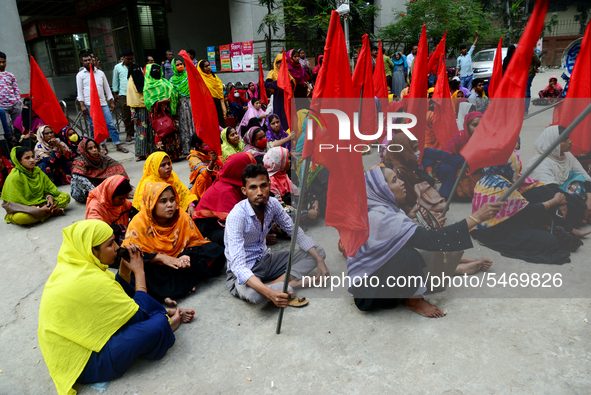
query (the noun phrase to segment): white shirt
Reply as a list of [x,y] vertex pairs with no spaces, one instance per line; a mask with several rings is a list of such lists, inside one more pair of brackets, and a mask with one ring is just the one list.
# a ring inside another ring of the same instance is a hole
[[[85,67],[76,75],[77,93],[77,101],[83,101],[86,106],[90,106],[90,73]],[[93,70],[101,106],[106,106],[108,101],[113,99],[113,95],[110,88],[106,75],[100,70],[95,68]]]
[[406,58],[407,58],[407,66],[409,70],[412,66],[413,61],[415,57],[411,52]]

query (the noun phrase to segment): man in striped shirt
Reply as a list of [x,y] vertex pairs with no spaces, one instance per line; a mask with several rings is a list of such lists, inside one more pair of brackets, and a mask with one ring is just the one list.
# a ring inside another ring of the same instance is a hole
[[277,307],[287,307],[293,288],[311,285],[303,283],[302,278],[314,269],[318,269],[317,277],[323,278],[329,275],[329,271],[324,260],[326,252],[320,247],[315,245],[313,240],[304,234],[301,228],[297,231],[297,242],[301,249],[295,252],[292,261],[289,293],[283,293],[284,278],[290,251],[269,252],[266,245],[266,237],[274,222],[292,237],[293,222],[276,198],[270,197],[270,182],[267,170],[263,165],[250,164],[245,169],[242,176],[243,185],[242,191],[248,198],[237,203],[227,217],[224,237],[225,245],[225,253],[228,264],[226,285],[232,294],[252,303],[261,303],[271,300]]

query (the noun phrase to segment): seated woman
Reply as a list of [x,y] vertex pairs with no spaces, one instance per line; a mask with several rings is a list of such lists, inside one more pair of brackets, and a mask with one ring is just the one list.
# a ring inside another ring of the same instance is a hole
[[441,155],[441,160],[436,170],[437,175],[442,184],[439,190],[440,195],[447,199],[451,193],[456,179],[458,170],[462,168],[465,159],[460,154],[460,150],[465,146],[476,129],[482,117],[482,113],[478,112],[471,112],[465,115],[463,129],[454,134],[447,144]]
[[248,108],[248,104],[252,98],[247,98],[245,92],[236,88],[235,86],[232,86],[228,94],[228,98],[229,108],[234,116],[239,121],[243,119],[245,112]]
[[272,147],[268,141],[266,137],[265,131],[261,128],[255,126],[250,128],[246,133],[243,138],[245,144],[244,148],[244,152],[250,152],[255,158],[258,164],[262,164],[263,158],[267,151]]
[[242,191],[242,174],[247,165],[257,163],[252,153],[242,152],[230,156],[220,171],[216,181],[204,194],[199,202],[195,211],[193,217],[198,228],[202,235],[220,246],[224,246],[224,223],[227,216],[236,204],[247,197]]
[[[558,216],[553,218],[567,231],[581,237],[591,232],[582,232],[576,229],[584,223],[589,223],[591,216],[591,178],[576,158],[570,153],[572,142],[568,139],[554,149],[531,173],[531,177],[540,181],[548,187],[549,194],[553,195],[557,192],[561,192],[566,196],[567,206],[562,208]],[[555,125],[546,128],[534,143],[536,154],[530,161],[527,167],[531,167],[541,154],[546,151],[566,128]],[[549,197],[543,195],[533,199],[532,203],[539,203]]]
[[[141,251],[135,246],[128,247],[130,261],[122,260],[120,272],[116,275],[107,269],[115,260],[119,246],[115,242],[112,229],[106,223],[96,220],[83,220],[63,229],[63,242],[57,257],[57,264],[45,285],[39,308],[38,342],[46,364],[59,394],[75,394],[73,386],[76,382],[83,384],[110,381],[122,376],[138,358],[157,360],[162,358],[175,341],[174,331],[184,322],[189,322],[194,313],[189,311],[177,309],[165,309],[155,300],[147,294]],[[134,282],[130,278],[130,272],[134,273]],[[68,318],[64,319],[64,312],[68,312]]]
[[79,155],[78,146],[80,142],[80,137],[78,133],[74,129],[69,126],[66,126],[60,130],[58,136],[63,143],[65,143],[72,153],[74,158]]
[[2,191],[2,189],[7,178],[10,173],[14,167],[7,158],[6,158],[0,154],[0,194]]
[[107,223],[113,228],[118,243],[122,242],[128,225],[130,220],[130,212],[132,204],[128,199],[130,193],[132,189],[129,179],[120,175],[116,175],[108,178],[89,193],[86,208],[86,214],[85,219],[97,219]]
[[65,215],[64,208],[70,203],[70,196],[66,193],[58,191],[55,185],[41,169],[35,166],[35,159],[32,150],[22,147],[14,147],[11,152],[11,159],[15,166],[5,180],[1,198],[5,202],[3,206],[7,212],[5,218],[6,222],[21,225],[28,225],[43,221],[52,216]]
[[222,142],[222,153],[223,157],[227,160],[231,155],[236,153],[243,152],[244,147],[244,143],[241,138],[240,134],[232,127],[225,127],[220,134]]
[[271,183],[270,188],[271,191],[278,200],[283,202],[287,205],[292,205],[292,196],[300,194],[297,188],[292,183],[286,172],[290,170],[291,165],[290,158],[290,154],[288,150],[282,147],[273,147],[264,156],[263,161],[264,165],[268,172]]
[[255,98],[248,102],[248,108],[239,126],[240,135],[244,136],[249,129],[253,127],[263,127],[267,114],[261,109],[262,105],[260,99]]
[[[506,200],[507,204],[495,217],[476,226],[471,233],[474,238],[488,247],[501,253],[501,255],[534,263],[561,264],[570,262],[570,253],[561,247],[559,241],[555,235],[541,229],[539,220],[546,212],[566,203],[566,199],[563,194],[557,193],[549,201],[532,204],[526,200],[527,192],[533,189],[544,188],[543,184],[528,177]],[[522,167],[517,151],[514,151],[507,164],[502,166],[486,167],[483,170],[484,175],[476,185],[472,205],[475,212],[486,202],[497,202],[509,187],[519,178]]]
[[[379,277],[381,284],[385,284],[388,276],[403,277],[415,276],[422,277],[425,264],[423,258],[415,248],[431,251],[456,251],[471,248],[472,244],[469,230],[481,222],[493,218],[503,206],[503,203],[487,203],[470,216],[456,224],[439,229],[428,230],[413,223],[396,204],[397,201],[404,201],[406,193],[403,183],[392,169],[376,167],[365,174],[368,202],[369,229],[370,233],[368,241],[358,250],[356,256],[347,258],[348,276],[353,279],[357,276]],[[408,286],[392,288],[364,286],[363,282],[351,285],[349,291],[353,294],[356,306],[363,311],[396,306],[400,300],[404,300],[405,307],[426,317],[436,318],[444,316],[446,312],[430,304],[420,296],[426,291],[424,285],[408,281]]]
[[71,166],[70,162],[74,156],[66,144],[56,137],[55,133],[51,127],[46,125],[42,125],[37,130],[37,143],[35,146],[35,157],[37,165],[50,179],[56,185],[66,185],[71,183]]
[[217,154],[208,146],[195,134],[191,137],[191,146],[194,148],[188,157],[189,165],[191,171],[190,180],[191,191],[197,198],[198,201],[203,194],[212,184],[212,183],[216,178],[220,168],[223,164],[224,158],[219,159]]
[[556,99],[561,97],[563,90],[562,86],[558,82],[557,77],[553,75],[549,79],[549,83],[544,89],[539,91],[539,97],[549,99]]
[[274,114],[269,114],[266,121],[267,127],[266,135],[268,143],[271,143],[271,146],[276,147],[280,146],[287,149],[290,152],[292,148],[292,144],[291,140],[295,139],[295,134],[289,134],[283,129],[278,115]]
[[78,147],[79,155],[74,159],[72,168],[71,195],[73,199],[80,203],[85,204],[90,191],[101,184],[106,179],[114,175],[120,175],[126,178],[129,178],[123,166],[117,161],[106,155],[101,154],[98,145],[93,139],[84,138],[80,143]]
[[184,185],[173,171],[172,163],[170,157],[166,153],[159,151],[152,154],[147,158],[143,168],[143,175],[138,185],[133,201],[133,208],[138,211],[142,211],[143,199],[143,190],[146,183],[153,182],[165,182],[174,188],[176,193],[179,197],[179,206],[182,210],[187,212],[190,216],[193,214],[198,198]]
[[143,209],[130,222],[123,245],[128,246],[136,245],[140,247],[143,253],[148,293],[158,300],[172,306],[177,306],[175,299],[185,296],[194,291],[196,282],[219,275],[225,263],[223,248],[216,244],[204,239],[191,218],[185,211],[179,209],[179,199],[173,187],[164,182],[148,182],[142,188]]
[[256,83],[251,81],[248,84],[247,90],[245,95],[248,100],[250,100],[254,98],[259,98],[260,100],[260,95],[258,89],[258,87]]

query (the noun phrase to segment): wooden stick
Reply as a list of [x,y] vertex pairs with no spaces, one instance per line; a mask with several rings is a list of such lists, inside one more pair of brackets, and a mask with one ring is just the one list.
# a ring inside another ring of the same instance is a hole
[[448,198],[445,206],[443,211],[440,216],[440,218],[443,218],[447,212],[449,208],[451,201],[455,194],[461,179],[467,170],[468,162],[464,160],[464,163],[457,177],[452,190],[449,197]]

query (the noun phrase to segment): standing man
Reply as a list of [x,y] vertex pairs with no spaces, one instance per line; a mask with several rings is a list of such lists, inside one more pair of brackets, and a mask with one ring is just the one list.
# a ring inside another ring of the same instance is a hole
[[371,70],[375,70],[376,61],[378,52],[378,47],[374,46],[371,46],[371,54],[373,69]]
[[162,68],[164,73],[163,77],[168,80],[174,75],[174,73],[172,69],[172,61],[174,56],[173,51],[169,50],[166,52],[166,56],[167,60],[163,62],[162,63]]
[[[270,182],[268,172],[263,165],[249,164],[242,174],[242,192],[248,198],[236,204],[227,217],[224,237],[226,258],[228,264],[226,286],[233,295],[256,304],[272,301],[277,307],[285,307],[289,304],[300,303],[297,299],[290,299],[291,288],[287,293],[283,293],[284,278],[289,257],[289,251],[270,252],[266,245],[266,237],[274,222],[292,238],[293,222],[276,198],[270,197]],[[330,273],[324,261],[325,253],[322,248],[314,245],[314,241],[298,228],[297,233],[297,243],[301,248],[293,255],[290,282],[290,288],[309,286],[308,282],[304,285],[302,277],[314,269],[318,269],[317,278],[325,279]]]
[[388,55],[384,54],[383,57],[385,69],[385,73],[387,80],[387,86],[390,87],[392,86],[392,71],[394,67],[394,64],[391,59]]
[[[91,126],[91,134],[94,139],[94,131],[89,109],[90,109],[90,67],[93,67],[93,71],[100,101],[100,103],[111,139],[117,150],[127,154],[129,151],[121,145],[117,128],[113,122],[111,111],[115,111],[115,105],[112,93],[105,75],[102,71],[92,65],[92,58],[89,51],[82,53],[81,58],[82,64],[84,69],[78,72],[76,77],[77,91],[77,99],[80,103],[82,113],[87,116]],[[101,145],[101,152],[105,154],[109,153],[104,142]]]
[[462,44],[460,47],[460,55],[457,60],[456,75],[459,75],[461,81],[460,86],[465,88],[469,90],[472,88],[472,80],[473,76],[472,61],[471,57],[475,48],[479,34],[480,33],[476,32],[476,38],[468,52],[466,45]]
[[188,53],[190,58],[195,66],[197,67],[198,63],[198,61],[196,59],[196,51],[192,49],[187,50],[187,54]]
[[409,82],[411,79],[413,62],[418,50],[418,46],[416,45],[414,46],[413,46],[410,54],[406,56],[407,62],[408,76]]
[[[0,51],[0,109],[4,110],[6,114],[10,116],[10,126],[21,113],[22,109],[22,103],[20,99],[20,93],[17,81],[15,77],[12,73],[6,71],[7,59],[6,54]],[[6,135],[10,137],[11,133],[10,130],[5,130]]]
[[113,90],[114,99],[117,103],[121,112],[126,132],[126,142],[131,142],[134,137],[134,126],[131,117],[131,112],[130,108],[127,104],[127,84],[129,75],[129,71],[134,59],[134,53],[130,50],[125,50],[122,55],[123,61],[122,63],[118,63],[114,68],[113,75],[112,92]]
[[528,72],[528,76],[526,92],[525,99],[525,111],[524,115],[527,116],[531,100],[531,87],[533,80],[541,65],[541,62],[534,49],[532,60]]

